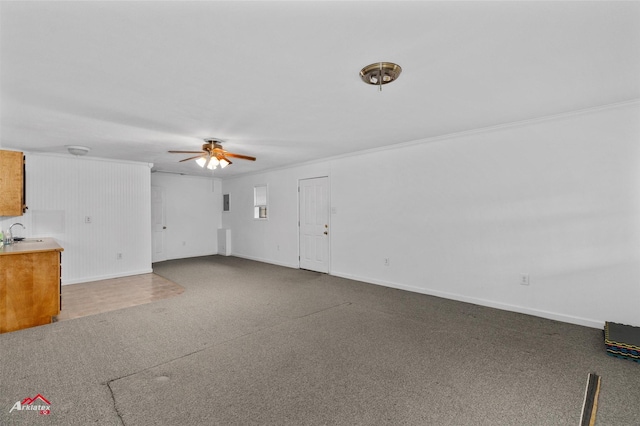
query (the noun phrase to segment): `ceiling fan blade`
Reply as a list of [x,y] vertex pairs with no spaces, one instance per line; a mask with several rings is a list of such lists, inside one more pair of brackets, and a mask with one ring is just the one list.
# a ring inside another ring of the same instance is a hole
[[195,156],[184,159],[179,161],[179,162],[183,162],[191,160],[198,158],[203,157],[208,154],[204,153],[202,153],[202,154]]
[[238,158],[241,159],[253,161],[256,161],[256,157],[249,156],[238,154],[233,153],[229,152],[225,152],[224,155],[228,157]]
[[180,151],[172,150],[167,152],[172,153],[192,153],[194,154],[199,153],[203,153],[203,151]]

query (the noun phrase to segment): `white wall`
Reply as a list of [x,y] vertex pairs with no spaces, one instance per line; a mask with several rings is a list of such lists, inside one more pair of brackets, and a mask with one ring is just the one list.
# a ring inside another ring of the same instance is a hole
[[[21,217],[3,217],[0,221],[0,227],[5,228],[16,222],[26,225],[26,231],[14,226],[14,234],[26,237],[54,237],[64,249],[62,256],[62,284],[69,284],[151,272],[150,217],[150,169],[147,163],[118,162],[76,157],[26,153],[26,192],[28,211]],[[86,217],[90,217],[91,223],[85,223]],[[122,259],[117,259],[117,253],[122,253]]]
[[[222,227],[231,229],[232,253],[235,256],[296,268],[298,267],[298,179],[323,176],[328,176],[330,172],[327,163],[317,164],[291,168],[232,179],[225,179],[222,183],[222,192],[230,195],[230,211],[222,213]],[[255,185],[268,185],[268,220],[254,219],[254,198],[253,189]]]
[[[640,326],[640,105],[638,101],[599,109],[445,137],[277,171],[225,180],[222,189],[231,196],[231,212],[222,215],[222,225],[231,228],[233,255],[294,267],[298,266],[297,201],[297,179],[329,175],[333,213],[331,219],[331,274],[599,328],[607,320]],[[269,221],[252,220],[252,191],[255,184],[269,184]],[[530,286],[518,285],[521,272],[530,274]],[[390,266],[384,266],[383,258],[390,258]]]
[[151,174],[151,186],[163,188],[165,210],[164,253],[164,259],[173,259],[217,254],[217,229],[221,227],[222,195],[220,179],[179,175],[159,172]]

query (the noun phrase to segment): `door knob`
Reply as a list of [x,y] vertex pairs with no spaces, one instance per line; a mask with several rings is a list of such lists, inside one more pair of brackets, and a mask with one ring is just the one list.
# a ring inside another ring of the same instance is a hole
[[328,232],[326,231],[325,230],[324,235],[328,235]]

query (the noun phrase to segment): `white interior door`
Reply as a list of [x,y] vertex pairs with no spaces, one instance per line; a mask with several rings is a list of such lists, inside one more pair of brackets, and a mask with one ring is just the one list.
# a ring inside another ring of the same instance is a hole
[[165,243],[164,239],[166,226],[165,225],[164,191],[162,187],[151,186],[151,211],[152,233],[152,262],[157,262],[166,260],[166,253],[164,249]]
[[329,220],[330,207],[329,196],[329,180],[327,176],[318,178],[299,180],[299,214],[300,218],[299,241],[300,268],[325,273],[329,272],[330,237]]

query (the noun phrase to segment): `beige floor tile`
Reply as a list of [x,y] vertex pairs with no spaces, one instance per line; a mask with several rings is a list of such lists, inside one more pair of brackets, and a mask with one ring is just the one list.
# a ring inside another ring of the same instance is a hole
[[55,320],[60,321],[101,313],[152,302],[176,296],[184,292],[184,288],[156,274],[151,273],[129,277],[125,277],[93,282],[62,286],[62,310]]

